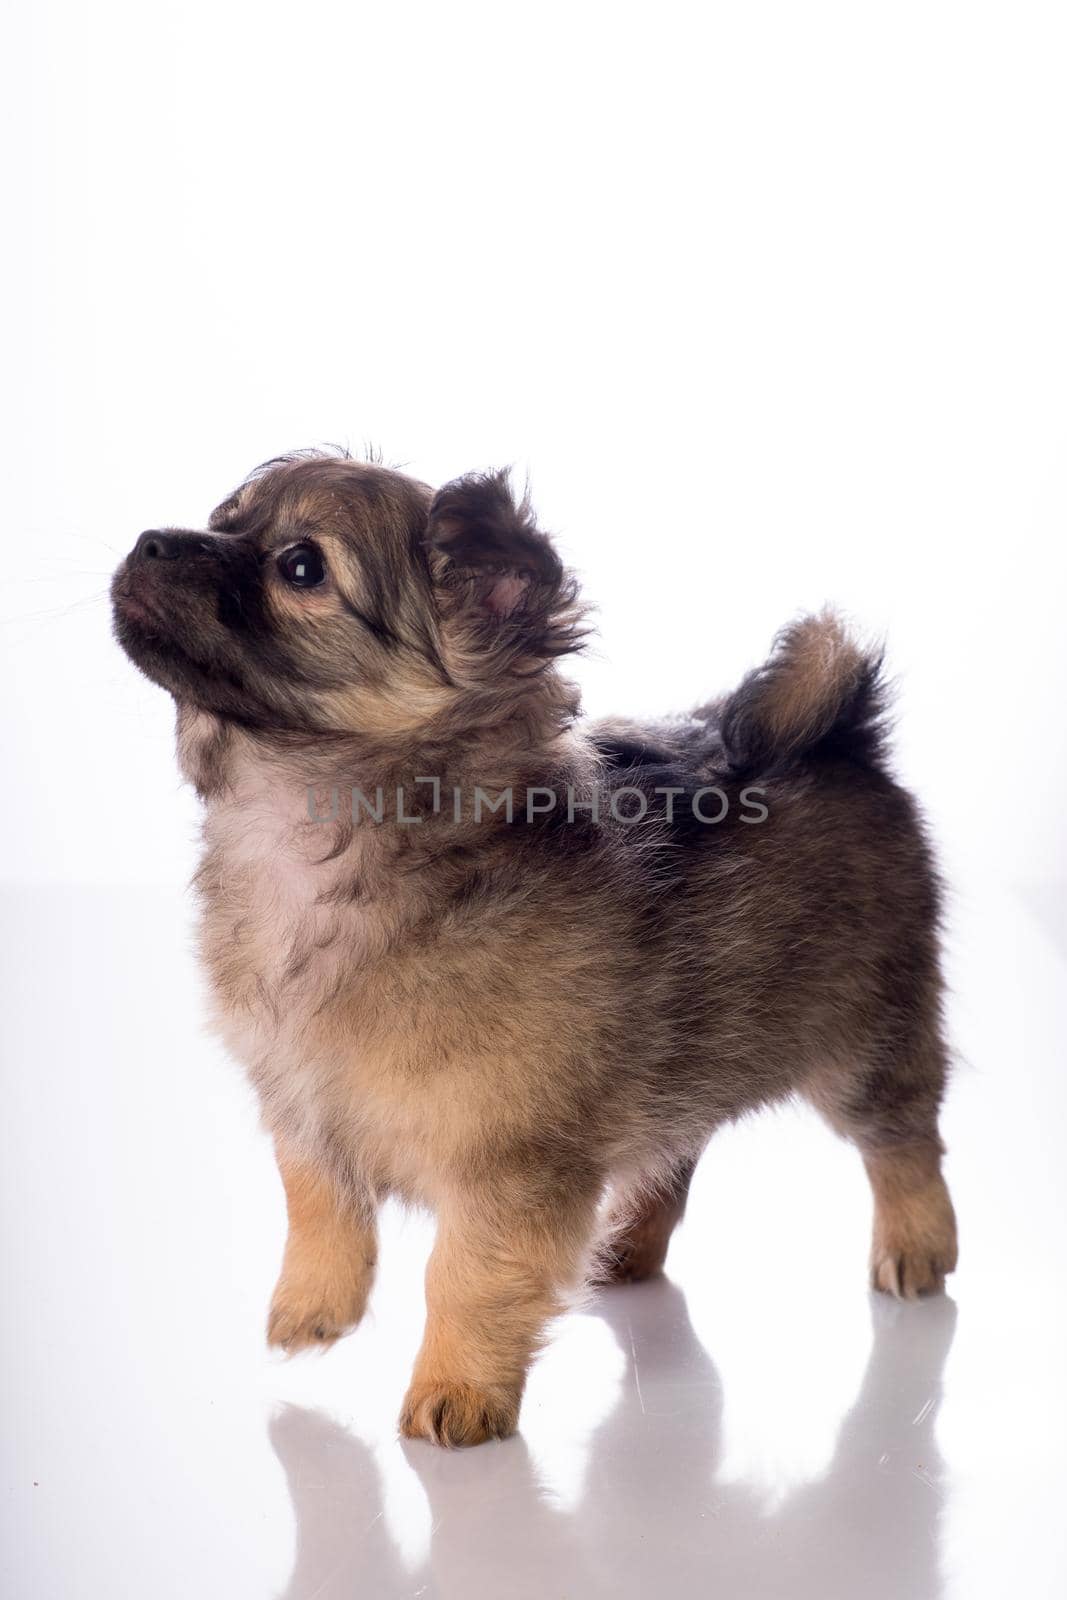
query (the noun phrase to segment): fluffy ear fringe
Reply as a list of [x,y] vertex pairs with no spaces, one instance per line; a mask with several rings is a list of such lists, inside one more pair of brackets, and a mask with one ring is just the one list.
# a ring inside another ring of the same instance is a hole
[[473,569],[508,570],[528,575],[546,583],[559,582],[563,576],[563,567],[547,535],[538,529],[528,495],[516,503],[506,470],[490,473],[465,475],[445,485],[435,496],[430,509],[426,539],[432,548],[447,556],[459,566]]
[[464,475],[441,488],[431,504],[425,538],[432,572],[448,620],[466,628],[471,646],[508,651],[514,656],[546,660],[580,649],[586,633],[576,580],[564,567],[548,536],[538,528],[527,494],[518,502],[513,495],[506,470],[492,473]]

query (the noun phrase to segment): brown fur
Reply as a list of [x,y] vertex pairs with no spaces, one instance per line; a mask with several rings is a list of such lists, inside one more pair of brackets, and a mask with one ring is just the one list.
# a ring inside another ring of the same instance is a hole
[[[550,1318],[591,1274],[634,1278],[660,1269],[699,1153],[718,1124],[789,1094],[806,1095],[863,1153],[876,1198],[873,1281],[901,1296],[933,1290],[955,1263],[955,1222],[941,1176],[937,1115],[944,1084],[935,876],[913,802],[885,772],[878,667],[829,615],[787,629],[770,661],[730,696],[673,725],[577,724],[577,698],[555,663],[581,642],[582,612],[573,580],[500,475],[462,479],[439,493],[380,467],[315,454],[267,464],[215,513],[207,531],[146,534],[114,579],[116,632],[133,659],[177,699],[179,763],[205,800],[201,943],[220,1031],[250,1074],[278,1148],[291,1228],[268,1336],[287,1349],[331,1341],[360,1319],[374,1273],[374,1209],[387,1193],[434,1209],[439,1230],[427,1277],[427,1331],[400,1422],[404,1432],[446,1444],[470,1444],[514,1429],[527,1368]],[[410,821],[311,820],[306,789],[393,793],[404,784]],[[528,790],[640,790],[648,815],[633,825],[560,805],[526,822]],[[327,572],[316,588],[288,587],[275,557],[294,543],[319,551]],[[711,784],[727,798],[727,816],[715,827],[693,821],[690,796]],[[470,809],[473,788],[515,794],[515,817]],[[769,814],[759,827],[744,812],[746,785],[756,784]],[[418,778],[440,778],[441,808]]]
[[596,1280],[601,1283],[638,1282],[660,1272],[665,1263],[671,1236],[685,1214],[690,1183],[696,1163],[689,1159],[678,1170],[667,1174],[648,1191],[624,1198],[614,1216],[609,1219],[597,1267]]

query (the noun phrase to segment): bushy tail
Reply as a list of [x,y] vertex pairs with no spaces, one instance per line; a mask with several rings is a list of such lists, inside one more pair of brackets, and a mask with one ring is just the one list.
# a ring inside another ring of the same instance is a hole
[[721,734],[731,766],[739,773],[763,772],[801,755],[837,757],[877,766],[884,756],[887,733],[887,692],[881,675],[882,651],[863,650],[849,635],[840,619],[830,611],[801,619],[779,633],[769,660],[749,675],[721,707]]

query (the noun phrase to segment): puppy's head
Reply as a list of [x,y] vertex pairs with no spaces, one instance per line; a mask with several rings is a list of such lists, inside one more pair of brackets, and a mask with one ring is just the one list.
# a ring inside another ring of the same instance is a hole
[[377,465],[320,454],[285,457],[258,470],[211,514],[206,531],[167,528],[144,532],[114,576],[112,592],[116,636],[135,664],[182,703],[259,730],[364,734],[378,738],[447,730],[507,717],[545,692],[553,659],[579,646],[583,631],[575,586],[525,502],[515,502],[504,474],[462,477],[434,495],[424,484]]

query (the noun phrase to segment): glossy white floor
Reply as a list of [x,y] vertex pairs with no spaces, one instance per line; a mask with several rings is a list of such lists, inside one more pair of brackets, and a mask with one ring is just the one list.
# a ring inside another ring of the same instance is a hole
[[278,1364],[263,1351],[262,1322],[283,1236],[283,1199],[247,1090],[203,1032],[184,902],[169,893],[9,889],[3,931],[11,981],[1,1018],[10,1068],[4,1214],[16,1281],[4,1313],[13,1446],[5,1462],[7,1594],[39,1600],[285,1596],[289,1600],[690,1595],[981,1599],[1015,1591],[1036,1600],[1064,1592],[1062,1494],[1065,1344],[1062,1005],[1065,946],[1057,899],[995,891],[964,906],[953,961],[953,1033],[961,1055],[945,1123],[963,1250],[950,1298],[905,1308],[868,1296],[863,1272],[870,1204],[856,1157],[808,1116],[789,1110],[723,1133],[708,1151],[663,1281],[604,1293],[562,1324],[531,1380],[519,1438],[456,1455],[398,1442],[393,1424],[419,1333],[427,1222],[388,1216],[382,1275],[366,1325],[327,1355]]

